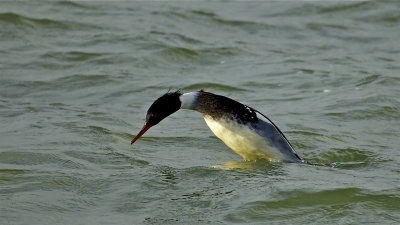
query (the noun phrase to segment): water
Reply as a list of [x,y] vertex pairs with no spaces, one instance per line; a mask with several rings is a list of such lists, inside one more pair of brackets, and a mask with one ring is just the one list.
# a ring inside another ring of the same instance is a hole
[[[400,156],[399,152],[400,46],[400,18],[398,2],[373,1],[367,2],[251,2],[219,3],[189,2],[113,2],[103,1],[73,2],[63,1],[50,3],[2,1],[0,8],[0,224],[320,224],[398,224],[400,220]],[[285,163],[245,162],[212,134],[198,112],[179,111],[150,130],[131,147],[130,141],[143,125],[145,113],[152,102],[170,88],[186,92],[202,89],[230,97],[257,109],[275,122],[289,139],[301,157],[311,163],[302,165]]]

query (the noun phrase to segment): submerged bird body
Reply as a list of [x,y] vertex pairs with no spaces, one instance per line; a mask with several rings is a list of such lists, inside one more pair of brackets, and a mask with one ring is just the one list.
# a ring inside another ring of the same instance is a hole
[[281,131],[277,127],[273,122],[256,110],[224,96],[217,95],[207,92],[201,91],[182,94],[179,92],[169,92],[155,101],[149,109],[146,118],[146,122],[140,133],[132,140],[131,144],[135,142],[140,136],[152,126],[158,124],[161,120],[180,109],[188,109],[200,112],[203,116],[206,123],[215,135],[234,151],[246,160],[250,160],[265,159],[271,161],[302,162],[300,158]]

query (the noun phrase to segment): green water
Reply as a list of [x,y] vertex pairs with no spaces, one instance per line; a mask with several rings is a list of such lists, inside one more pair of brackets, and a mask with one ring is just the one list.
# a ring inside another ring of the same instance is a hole
[[[399,150],[400,88],[400,3],[393,1],[348,2],[237,2],[233,3],[92,1],[27,2],[1,1],[0,9],[0,224],[295,224],[398,224],[400,220],[400,155]],[[260,111],[274,121],[285,134],[302,158],[311,164],[245,162],[212,134],[198,112],[180,110],[150,130],[131,147],[130,142],[143,125],[146,112],[151,103],[170,88],[193,91],[201,89],[233,98]]]

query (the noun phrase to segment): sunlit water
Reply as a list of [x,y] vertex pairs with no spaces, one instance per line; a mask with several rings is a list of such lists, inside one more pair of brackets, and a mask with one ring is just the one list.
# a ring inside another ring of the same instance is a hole
[[[398,224],[400,220],[400,155],[399,150],[400,88],[400,4],[396,2],[260,2],[213,3],[153,2],[107,2],[101,1],[71,2],[63,1],[50,3],[2,1],[0,8],[0,224],[314,224]],[[130,141],[143,125],[146,112],[151,103],[170,88],[185,91],[205,90],[233,98],[262,112],[278,125],[307,164],[245,162],[212,134],[198,112],[181,110],[154,127],[131,147]]]

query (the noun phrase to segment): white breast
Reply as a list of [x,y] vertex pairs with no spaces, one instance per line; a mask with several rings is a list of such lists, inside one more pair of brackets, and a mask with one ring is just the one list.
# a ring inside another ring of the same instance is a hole
[[249,127],[245,125],[236,123],[232,121],[223,119],[217,120],[211,119],[213,118],[204,117],[205,121],[215,135],[225,143],[229,147],[238,154],[242,156],[246,160],[251,161],[259,159],[266,159],[270,161],[282,161],[283,157],[282,153],[272,147],[260,136],[256,133]]

